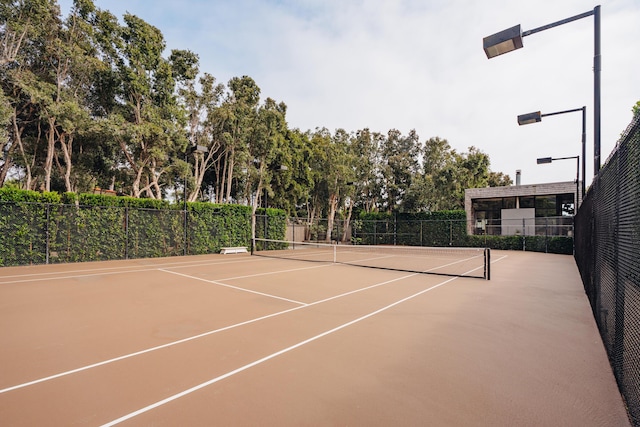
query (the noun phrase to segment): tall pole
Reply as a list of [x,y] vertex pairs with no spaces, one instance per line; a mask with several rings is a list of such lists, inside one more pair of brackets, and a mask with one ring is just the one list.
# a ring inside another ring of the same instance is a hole
[[580,172],[580,156],[577,156],[577,162],[576,183],[576,194],[575,198],[574,215],[576,215],[578,210],[579,202],[579,197],[580,193],[579,190],[580,186],[579,182]]
[[601,28],[600,19],[600,4],[594,8],[594,177],[599,174],[601,162],[601,106],[601,47],[600,32]]
[[[184,226],[183,224],[184,232],[184,255],[187,256],[187,171],[186,169],[184,179],[184,216]],[[188,149],[186,149],[185,154],[185,162],[188,168]]]
[[586,119],[586,106],[583,106],[582,111],[582,197],[584,200],[586,189],[586,183],[585,185],[586,177]]
[[[522,38],[533,34],[594,15],[594,58],[593,62],[594,80],[594,177],[599,174],[601,161],[601,36],[601,23],[600,4],[593,9],[593,10],[559,21],[530,30],[520,32],[520,25],[508,29],[484,38],[483,41],[484,49],[489,59],[497,56],[523,47]],[[583,152],[583,164],[586,159]]]

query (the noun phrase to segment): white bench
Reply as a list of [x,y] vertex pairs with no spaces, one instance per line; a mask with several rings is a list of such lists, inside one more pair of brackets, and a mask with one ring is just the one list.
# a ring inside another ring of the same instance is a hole
[[247,253],[248,251],[246,247],[225,247],[221,248],[220,254],[230,254],[243,253]]

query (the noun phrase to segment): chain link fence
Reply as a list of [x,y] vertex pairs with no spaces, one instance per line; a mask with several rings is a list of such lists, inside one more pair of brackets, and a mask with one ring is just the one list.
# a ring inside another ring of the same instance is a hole
[[636,116],[622,136],[616,148],[594,181],[581,206],[576,217],[576,260],[588,297],[617,381],[628,408],[630,419],[634,426],[640,426],[640,114]]
[[538,218],[534,220],[506,221],[508,220],[486,222],[480,228],[476,228],[477,224],[466,220],[412,220],[393,217],[383,220],[354,220],[348,225],[341,221],[335,221],[330,234],[327,234],[328,224],[327,219],[320,219],[306,224],[305,241],[328,241],[327,236],[331,236],[330,240],[344,243],[370,245],[393,245],[439,247],[488,247],[494,249],[517,250],[569,254],[573,254],[573,217],[558,217]]
[[246,215],[229,215],[211,210],[148,209],[116,206],[91,206],[18,202],[0,202],[0,266],[96,261],[213,253],[226,246],[250,246],[250,217]]

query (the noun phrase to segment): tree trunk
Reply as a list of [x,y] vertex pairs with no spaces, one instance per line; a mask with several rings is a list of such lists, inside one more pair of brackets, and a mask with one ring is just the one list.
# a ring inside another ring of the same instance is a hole
[[143,167],[139,167],[137,171],[136,176],[132,184],[133,197],[140,198],[142,191],[140,188],[140,184],[142,177]]
[[344,222],[343,229],[342,242],[347,242],[349,227],[350,221],[352,214],[353,205],[353,201],[350,201],[347,216]]
[[[9,171],[14,165],[13,158],[13,153],[17,145],[14,140],[14,143],[10,146],[6,152],[5,157],[5,161],[0,170],[0,187],[3,186]],[[25,167],[30,169],[28,163]]]
[[226,192],[225,190],[226,180],[227,165],[229,154],[228,150],[225,150],[224,156],[222,161],[219,166],[219,173],[218,177],[219,179],[218,186],[219,188],[217,194],[217,203],[222,204],[224,201],[224,196]]
[[53,165],[53,161],[55,148],[55,129],[56,117],[49,117],[48,120],[49,128],[47,132],[47,146],[46,159],[44,167],[45,175],[44,190],[48,192],[50,190],[51,174]]
[[335,218],[335,214],[337,209],[338,201],[338,194],[331,194],[329,201],[329,212],[327,222],[327,227],[326,238],[325,240],[330,242],[331,238],[332,230]]
[[67,135],[63,133],[59,137],[64,157],[65,163],[64,177],[65,183],[65,188],[67,192],[73,192],[72,186],[70,180],[71,173],[72,163],[71,155],[72,151],[73,135]]
[[233,172],[235,156],[235,151],[232,147],[228,161],[226,179],[226,195],[225,197],[226,203],[230,203],[231,199],[232,180],[233,176]]
[[309,207],[310,203],[307,203],[308,207],[307,220],[307,226],[305,229],[305,240],[307,241],[311,240],[311,228],[313,224],[313,222],[315,218],[315,204],[314,206],[310,206]]

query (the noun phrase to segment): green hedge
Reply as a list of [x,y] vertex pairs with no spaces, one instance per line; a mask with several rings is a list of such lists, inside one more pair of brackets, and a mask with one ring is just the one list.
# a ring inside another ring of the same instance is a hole
[[[218,253],[225,246],[250,246],[251,233],[250,228],[251,207],[236,205],[217,205],[197,202],[187,204],[186,233],[184,205],[170,203],[166,201],[102,195],[65,193],[40,193],[3,187],[0,191],[0,266],[154,257],[194,254]],[[286,227],[286,218],[283,210],[269,209],[262,215],[267,214],[267,233],[270,238],[284,239]]]
[[380,244],[441,247],[445,246],[464,247],[488,247],[493,249],[520,250],[561,254],[573,254],[573,241],[572,237],[555,236],[551,237],[539,236],[500,236],[485,235],[479,236],[467,234],[467,223],[465,211],[460,210],[409,214],[369,213],[362,213],[354,223],[352,231],[352,242],[356,244],[369,244],[376,245]]
[[562,236],[523,236],[504,236],[482,235],[468,236],[468,246],[477,247],[487,247],[492,249],[507,250],[513,250],[539,252],[544,252],[558,254],[565,254],[569,255],[573,254],[573,238]]
[[280,209],[266,208],[268,209],[260,208],[256,211],[256,237],[278,240],[284,240],[286,234],[287,222],[286,213]]
[[362,213],[354,223],[351,240],[358,244],[381,244],[419,246],[466,246],[466,215],[464,211],[450,211],[432,212],[411,214],[403,213],[399,214],[377,213]]

